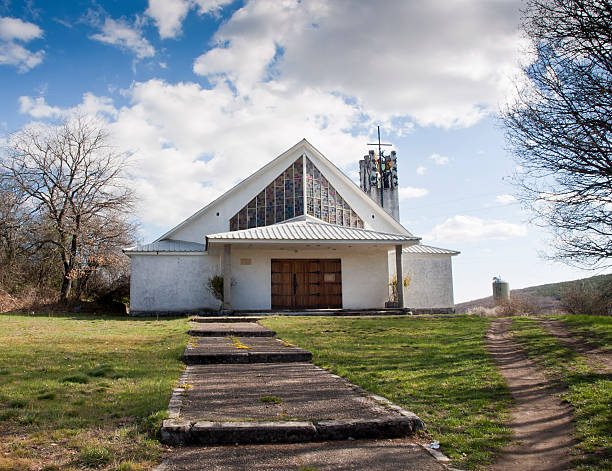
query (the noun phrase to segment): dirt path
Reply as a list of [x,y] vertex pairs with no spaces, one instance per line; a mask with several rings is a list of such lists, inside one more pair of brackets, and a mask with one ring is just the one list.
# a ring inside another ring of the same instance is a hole
[[573,428],[571,407],[562,403],[556,395],[560,390],[554,388],[547,379],[526,356],[524,352],[514,341],[508,331],[511,319],[497,319],[492,322],[487,333],[487,348],[505,378],[517,405],[511,413],[511,427],[514,433],[514,439],[492,466],[490,471],[513,470],[527,471],[532,470],[546,471],[571,469],[572,459],[571,449],[575,442],[572,437]]
[[550,333],[555,336],[564,344],[569,348],[579,353],[584,356],[589,364],[596,369],[605,373],[612,373],[612,354],[602,350],[592,343],[576,334],[569,331],[561,321],[543,318],[538,320],[544,328]]

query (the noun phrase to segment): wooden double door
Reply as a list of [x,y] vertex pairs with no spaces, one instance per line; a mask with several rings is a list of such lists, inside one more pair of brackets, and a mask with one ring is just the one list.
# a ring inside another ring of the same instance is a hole
[[271,309],[331,308],[342,308],[341,259],[271,259]]

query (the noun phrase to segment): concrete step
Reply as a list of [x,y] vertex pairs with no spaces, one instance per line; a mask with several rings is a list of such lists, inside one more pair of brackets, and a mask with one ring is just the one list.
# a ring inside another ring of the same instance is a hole
[[201,316],[196,316],[190,319],[192,322],[205,323],[223,323],[252,322],[256,322],[262,319],[262,316],[219,316],[215,317],[213,316],[209,317]]
[[205,445],[283,443],[299,443],[335,440],[362,439],[399,438],[409,436],[424,428],[422,422],[416,415],[390,418],[368,419],[324,420],[318,422],[304,421],[237,422],[225,422],[203,421],[188,422],[172,419],[164,420],[161,432],[162,441],[167,444],[176,445]]
[[292,345],[281,340],[267,337],[243,337],[239,339],[226,337],[203,337],[189,343],[183,355],[183,361],[187,364],[219,364],[242,363],[273,363],[306,362],[312,360],[312,353],[306,350]]
[[309,363],[256,363],[244,364],[189,365],[181,378],[182,387],[175,390],[171,403],[177,405],[162,426],[162,437],[165,443],[176,444],[283,443],[368,438],[389,438],[406,436],[425,428],[420,418],[380,397],[371,394],[347,382],[343,379]]
[[276,332],[259,324],[252,322],[236,322],[232,323],[192,323],[191,328],[188,333],[192,336],[205,337],[274,337]]
[[299,470],[353,471],[359,470],[394,471],[447,471],[451,469],[431,455],[432,451],[408,438],[395,439],[334,441],[309,443],[289,443],[270,445],[215,446],[195,447],[182,447],[175,449],[173,453],[165,459],[157,471],[195,471],[210,470],[221,471],[254,470],[276,471]]

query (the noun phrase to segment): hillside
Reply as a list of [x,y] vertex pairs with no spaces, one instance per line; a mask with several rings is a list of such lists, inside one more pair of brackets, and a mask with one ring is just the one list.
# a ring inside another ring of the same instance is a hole
[[[559,308],[561,296],[564,291],[574,288],[601,289],[606,285],[612,284],[612,274],[605,274],[577,280],[555,283],[541,285],[519,289],[511,290],[510,296],[520,298],[528,298],[537,304],[544,310],[554,310]],[[456,304],[454,309],[459,313],[464,313],[473,308],[478,307],[485,307],[490,308],[494,307],[493,297],[487,297]]]

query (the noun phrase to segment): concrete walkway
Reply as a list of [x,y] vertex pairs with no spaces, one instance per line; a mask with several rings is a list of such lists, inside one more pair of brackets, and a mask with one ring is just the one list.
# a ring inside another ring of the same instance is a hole
[[338,470],[374,469],[381,470],[441,470],[446,468],[423,448],[406,437],[425,426],[417,416],[334,375],[299,358],[311,356],[310,352],[274,338],[262,338],[262,332],[273,332],[258,324],[238,322],[226,323],[198,322],[193,324],[190,332],[199,336],[191,339],[183,357],[188,365],[170,402],[170,419],[164,421],[161,433],[164,442],[175,445],[202,445],[198,447],[181,448],[163,463],[157,470],[236,470],[240,469],[283,470],[295,469]]
[[176,453],[159,466],[156,471],[302,471],[448,471],[447,467],[433,458],[418,445],[408,439],[337,441],[318,443],[306,443],[262,445],[192,447],[178,449]]

